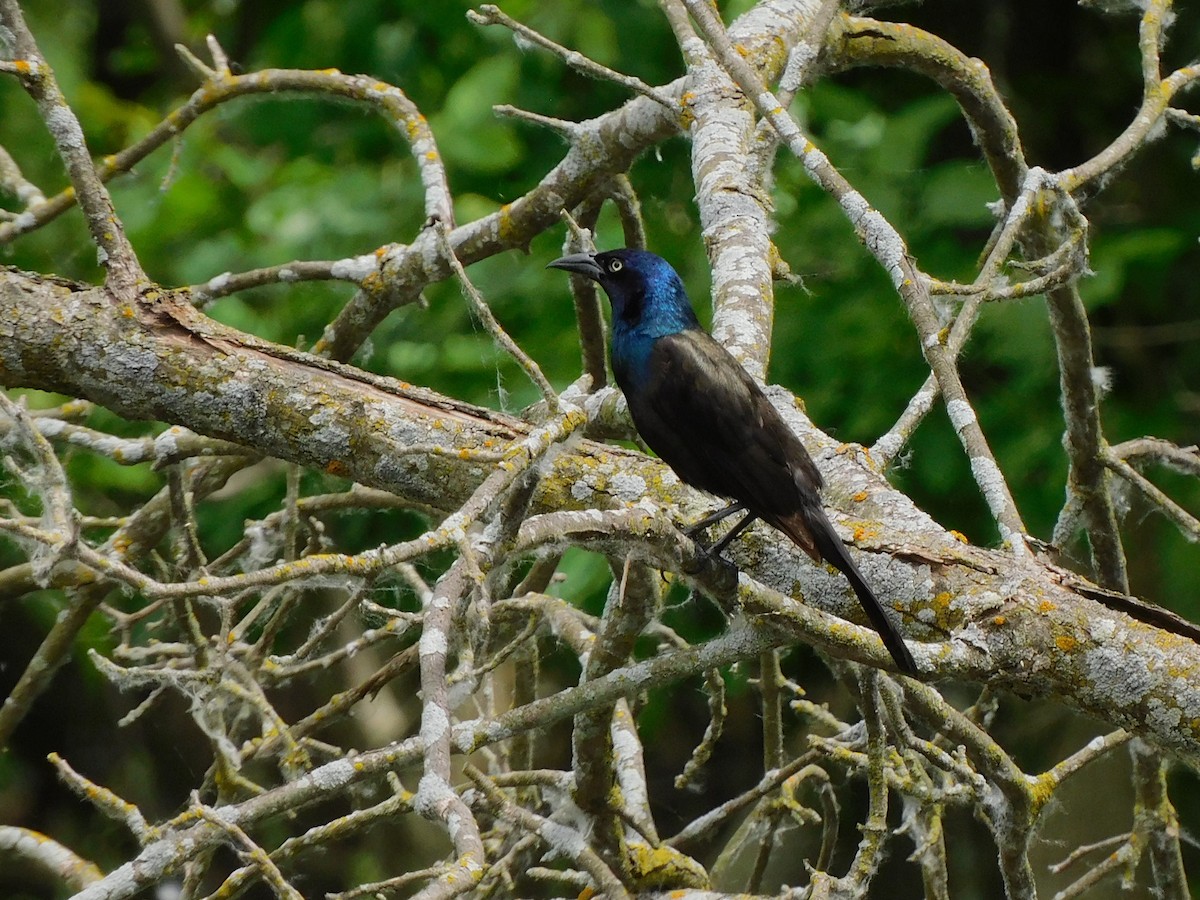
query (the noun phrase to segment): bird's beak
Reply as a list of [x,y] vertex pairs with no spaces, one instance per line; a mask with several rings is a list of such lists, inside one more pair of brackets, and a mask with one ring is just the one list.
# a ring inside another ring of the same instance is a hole
[[546,268],[559,268],[598,281],[603,273],[601,268],[596,262],[592,254],[588,253],[576,253],[559,258],[549,263]]

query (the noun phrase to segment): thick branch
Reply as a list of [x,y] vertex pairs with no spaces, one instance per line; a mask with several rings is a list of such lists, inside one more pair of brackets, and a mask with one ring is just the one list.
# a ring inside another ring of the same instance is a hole
[[[0,384],[62,391],[91,399],[131,418],[156,417],[396,493],[413,501],[444,509],[460,506],[494,466],[472,458],[470,450],[507,445],[528,429],[518,420],[240,334],[205,318],[176,295],[162,292],[137,305],[119,305],[101,289],[78,290],[7,269],[0,273]],[[960,543],[810,425],[777,390],[775,403],[804,438],[828,477],[830,501],[853,514],[848,524],[863,549],[858,563],[886,603],[954,638],[916,651],[930,672],[1021,687],[1022,692],[1059,696],[1080,710],[1147,736],[1191,761],[1200,760],[1200,647],[1089,600],[1097,593],[1084,581],[1025,558]],[[620,449],[582,440],[552,457],[531,503],[530,512],[620,508],[629,524],[622,534],[594,527],[598,550],[631,552],[660,566],[682,570],[678,536],[670,540],[650,527],[652,506],[628,507],[644,497],[693,516],[710,502],[680,485],[658,461]],[[851,615],[855,606],[841,578],[812,564],[766,528],[738,548],[737,562],[752,578],[738,593],[743,607],[837,654],[878,663],[885,657],[876,639],[863,629],[840,628],[786,597],[802,597],[812,606]],[[581,532],[570,540],[589,547],[589,537]],[[542,546],[564,537],[559,527]],[[783,593],[763,594],[756,582]]]

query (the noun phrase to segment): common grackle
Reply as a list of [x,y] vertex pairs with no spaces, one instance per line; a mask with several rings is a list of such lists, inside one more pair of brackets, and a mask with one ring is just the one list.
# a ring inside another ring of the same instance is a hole
[[665,259],[637,248],[597,253],[579,253],[557,259],[548,265],[596,280],[609,296],[612,309],[611,359],[615,378],[624,393],[635,425],[644,440],[686,483],[735,502],[693,526],[693,532],[742,509],[748,513],[710,552],[716,554],[758,517],[784,533],[814,560],[827,562],[845,574],[866,613],[901,672],[916,674],[915,661],[851,558],[823,510],[820,495],[822,477],[804,447],[744,368],[700,326],[679,276]]

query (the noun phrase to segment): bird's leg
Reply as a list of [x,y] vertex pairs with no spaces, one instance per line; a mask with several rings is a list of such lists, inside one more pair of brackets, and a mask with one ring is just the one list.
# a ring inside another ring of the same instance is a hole
[[714,545],[711,546],[696,536],[711,525],[738,512],[746,510],[745,503],[733,502],[681,530],[701,548],[700,556],[702,560],[716,559],[724,561],[720,554],[731,542],[757,518],[753,513],[748,514]]
[[714,545],[704,551],[705,556],[721,558],[720,555],[723,550],[758,518],[755,514],[749,513],[735,525]]
[[693,524],[681,529],[682,533],[689,537],[693,537],[711,525],[735,513],[745,510],[745,505],[740,502],[734,502],[705,517]]

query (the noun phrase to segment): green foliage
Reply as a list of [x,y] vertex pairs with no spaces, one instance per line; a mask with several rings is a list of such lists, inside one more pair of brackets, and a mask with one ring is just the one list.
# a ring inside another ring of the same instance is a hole
[[[424,220],[421,183],[403,136],[388,121],[350,104],[292,97],[254,97],[226,105],[110,186],[120,214],[150,276],[166,285],[200,284],[220,274],[303,259],[334,259],[413,239]],[[561,159],[565,146],[558,136],[492,113],[502,103],[572,120],[598,115],[626,99],[622,88],[585,79],[553,57],[515,44],[505,30],[467,24],[468,3],[406,0],[281,0],[272,4],[194,3],[187,44],[198,51],[210,29],[245,69],[333,67],[372,75],[401,87],[427,115],[445,161],[460,223],[489,213],[528,190]],[[1181,337],[1148,338],[1148,328],[1193,321],[1200,306],[1200,208],[1186,149],[1174,140],[1168,150],[1150,149],[1091,207],[1093,271],[1082,292],[1097,325],[1097,362],[1112,368],[1115,386],[1103,412],[1114,440],[1152,433],[1184,444],[1195,441],[1200,403],[1200,355]],[[891,425],[928,374],[900,301],[835,204],[808,180],[799,164],[781,152],[774,193],[778,225],[775,241],[804,288],[778,287],[771,377],[801,395],[817,424],[848,441],[870,442]],[[922,269],[942,279],[969,278],[994,220],[987,207],[997,193],[953,101],[930,84],[885,70],[821,81],[796,101],[795,111],[821,147],[870,202],[900,227]],[[1065,472],[1055,350],[1041,299],[986,308],[964,357],[964,377],[985,430],[1034,534],[1048,538],[1063,497]],[[97,155],[115,151],[144,135],[197,86],[154,51],[138,22],[116,38],[107,30],[114,5],[66,0],[23,4]],[[1015,34],[995,64],[1017,109],[1032,164],[1074,165],[1115,137],[1128,117],[1131,99],[1110,86],[1093,118],[1063,127],[1064,110],[1121,77],[1136,94],[1129,23],[1088,15],[1088,51],[1073,74],[1052,59],[1025,59]],[[456,284],[444,282],[384,321],[355,363],[474,402],[517,411],[539,395],[474,321]],[[504,253],[469,270],[503,325],[560,388],[578,376],[581,358],[565,279],[542,268],[562,248],[560,230],[535,238],[528,254]],[[654,2],[513,0],[504,11],[598,61],[658,85],[682,74],[678,50]],[[630,176],[642,200],[650,246],[676,264],[708,322],[708,269],[694,208],[688,144],[676,139],[637,162]],[[942,522],[984,544],[996,536],[946,416],[935,410],[891,478]],[[269,287],[217,301],[209,311],[219,320],[274,341],[309,347],[353,293],[344,284]],[[1160,519],[1145,521],[1135,500],[1130,517],[1134,588],[1159,597],[1194,597],[1194,552]],[[100,275],[76,210],[7,250],[4,262],[94,282]],[[83,512],[103,516],[159,489],[161,475],[78,453],[67,464]],[[203,545],[220,553],[242,534],[241,523],[276,509],[285,487],[282,466],[255,469],[258,481],[199,509]],[[9,77],[0,79],[0,117],[27,142],[11,150],[30,179],[52,192],[66,184],[51,143],[28,99]],[[558,569],[567,579],[551,589],[599,614],[612,573],[600,557],[572,549]],[[409,513],[338,518],[331,526],[342,545],[367,546],[415,535],[421,526]],[[52,593],[2,621],[22,645],[20,665],[65,601]],[[942,35],[981,55],[977,12],[948,12]],[[692,609],[666,619],[682,631],[719,628],[714,612]],[[11,757],[0,756],[0,798],[29,773]],[[597,233],[603,248],[622,244],[619,222],[606,210]],[[75,849],[103,860],[106,843],[111,836],[82,834]],[[1200,509],[1196,485],[1168,475],[1161,482]],[[82,646],[102,646],[110,639],[95,626]],[[1014,15],[1015,4],[1000,4],[991,16]],[[660,715],[643,723],[658,734]]]

